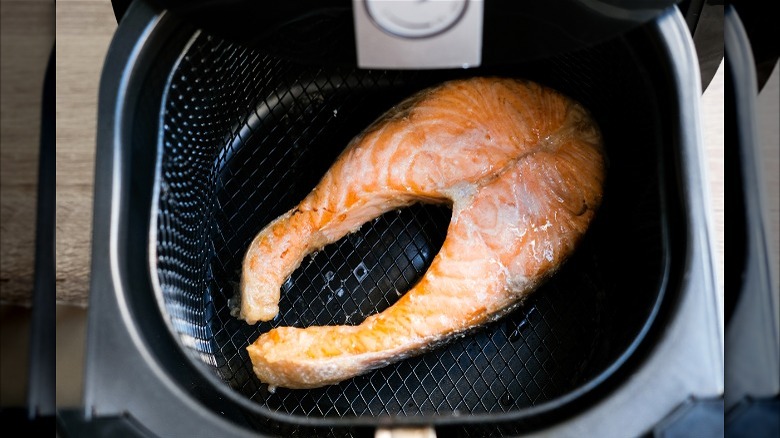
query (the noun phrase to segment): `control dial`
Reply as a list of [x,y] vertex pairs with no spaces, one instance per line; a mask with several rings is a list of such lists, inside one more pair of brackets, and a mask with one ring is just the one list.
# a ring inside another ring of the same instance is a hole
[[393,35],[406,38],[420,38],[429,37],[444,32],[458,22],[467,8],[468,0],[366,0],[365,4],[368,13],[375,25],[384,31]]

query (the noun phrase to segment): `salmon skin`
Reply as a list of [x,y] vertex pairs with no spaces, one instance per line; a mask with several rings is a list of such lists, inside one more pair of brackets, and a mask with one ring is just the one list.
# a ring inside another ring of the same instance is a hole
[[357,230],[360,226],[386,212],[419,202],[449,204],[453,213],[445,241],[423,277],[392,306],[354,326],[279,327],[261,335],[247,348],[256,376],[273,388],[312,388],[333,384],[431,349],[511,311],[559,268],[565,259],[572,254],[600,205],[605,174],[602,140],[598,126],[584,106],[554,90],[528,81],[491,76],[449,81],[420,92],[396,105],[353,139],[316,186],[297,206],[269,224],[250,243],[243,262],[238,303],[233,315],[251,324],[272,319],[277,315],[281,286],[307,255]]

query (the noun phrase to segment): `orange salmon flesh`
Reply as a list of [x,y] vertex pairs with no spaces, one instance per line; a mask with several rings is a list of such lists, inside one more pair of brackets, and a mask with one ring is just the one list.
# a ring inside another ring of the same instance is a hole
[[313,190],[297,206],[270,223],[252,240],[244,258],[240,286],[240,305],[234,315],[250,324],[273,319],[277,314],[281,286],[308,255],[340,239],[381,214],[419,202],[449,204],[453,214],[444,243],[421,280],[390,307],[354,326],[278,327],[258,337],[248,349],[256,376],[271,387],[312,388],[337,383],[436,347],[463,332],[499,318],[513,308],[549,278],[574,251],[601,202],[605,171],[602,138],[598,127],[585,107],[556,91],[529,81],[491,77],[449,81],[422,91],[396,105],[356,137],[347,146]]

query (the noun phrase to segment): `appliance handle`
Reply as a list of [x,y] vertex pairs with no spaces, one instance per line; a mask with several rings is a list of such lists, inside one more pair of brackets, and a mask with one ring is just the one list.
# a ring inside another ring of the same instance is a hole
[[435,429],[431,426],[426,427],[415,427],[391,428],[381,427],[376,430],[374,438],[436,438],[436,434]]

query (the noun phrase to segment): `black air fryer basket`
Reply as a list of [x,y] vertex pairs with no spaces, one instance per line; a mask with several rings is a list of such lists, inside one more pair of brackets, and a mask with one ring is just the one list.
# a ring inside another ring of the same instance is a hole
[[[124,18],[109,53],[101,89],[89,349],[85,394],[86,417],[120,415],[153,433],[213,436],[263,434],[288,436],[371,435],[377,426],[433,425],[446,436],[491,436],[588,423],[587,412],[619,403],[628,386],[649,384],[662,373],[650,366],[658,355],[690,354],[686,369],[701,375],[658,396],[636,427],[646,428],[691,394],[717,391],[718,364],[709,363],[718,353],[717,333],[689,334],[668,340],[687,325],[701,323],[716,330],[712,275],[698,165],[698,126],[692,104],[701,92],[684,22],[674,6],[658,19],[588,46],[531,58],[488,56],[476,69],[372,70],[355,67],[351,8],[325,8],[284,21],[251,43],[196,26],[181,16],[136,1]],[[326,388],[307,390],[269,389],[255,377],[245,347],[262,333],[278,326],[353,324],[388,307],[421,278],[444,239],[451,212],[442,206],[417,205],[385,214],[305,260],[283,287],[279,317],[253,326],[230,316],[230,301],[236,291],[243,254],[254,235],[270,221],[295,205],[311,190],[349,140],[390,107],[416,91],[449,79],[472,76],[505,76],[533,80],[563,92],[591,110],[604,133],[608,169],[603,203],[582,244],[558,273],[515,312],[441,348]],[[628,418],[609,426],[614,433]],[[672,384],[662,383],[651,394]]]

